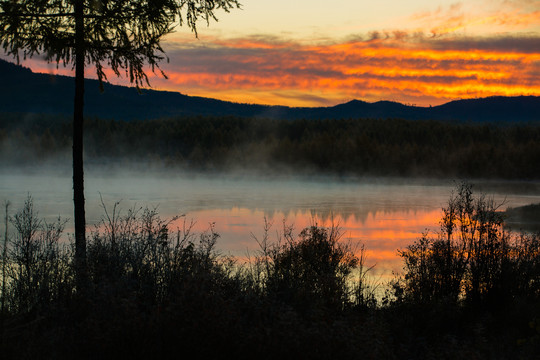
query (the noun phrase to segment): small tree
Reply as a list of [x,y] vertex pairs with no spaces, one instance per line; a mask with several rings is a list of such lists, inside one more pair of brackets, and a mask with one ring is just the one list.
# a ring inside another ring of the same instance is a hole
[[197,35],[197,22],[201,19],[209,23],[210,19],[216,20],[215,9],[222,9],[227,12],[240,6],[237,0],[19,0],[1,0],[0,5],[0,42],[5,52],[13,56],[19,61],[21,55],[25,58],[43,54],[47,61],[65,65],[72,64],[75,69],[75,85],[73,135],[73,179],[75,235],[75,262],[80,286],[86,272],[86,232],[84,196],[83,149],[83,119],[85,66],[90,65],[95,67],[100,84],[106,79],[104,64],[108,65],[118,77],[122,72],[138,87],[148,82],[144,65],[149,65],[152,71],[159,68],[158,63],[166,58],[160,43],[163,37],[171,32],[176,24],[186,24]]

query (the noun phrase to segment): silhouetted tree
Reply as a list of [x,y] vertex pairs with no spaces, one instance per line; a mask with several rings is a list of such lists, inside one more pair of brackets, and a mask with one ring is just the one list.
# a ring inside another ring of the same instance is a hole
[[216,20],[215,9],[222,9],[228,12],[232,8],[240,6],[237,0],[150,0],[146,1],[130,0],[2,0],[0,4],[0,41],[5,52],[15,57],[19,61],[21,52],[24,58],[40,55],[44,55],[47,61],[73,65],[75,69],[75,88],[73,130],[73,179],[74,201],[75,239],[76,254],[75,261],[79,282],[85,272],[86,264],[86,251],[83,158],[83,118],[85,65],[94,65],[100,84],[105,80],[104,63],[109,66],[118,77],[123,70],[132,83],[138,87],[149,81],[144,66],[149,65],[152,70],[159,69],[158,63],[165,58],[160,42],[165,34],[170,33],[176,24],[186,24],[196,34],[196,25],[198,20],[204,20],[208,23],[212,19]]

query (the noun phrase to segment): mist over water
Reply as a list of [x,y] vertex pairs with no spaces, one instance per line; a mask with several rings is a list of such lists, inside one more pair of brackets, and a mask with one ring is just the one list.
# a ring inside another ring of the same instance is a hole
[[[222,252],[242,258],[259,249],[255,237],[262,238],[265,218],[272,224],[270,232],[271,240],[276,240],[283,228],[283,223],[294,226],[296,233],[313,224],[329,226],[333,223],[341,227],[343,237],[366,247],[369,265],[376,264],[376,271],[384,277],[402,266],[396,250],[409,244],[427,230],[438,231],[441,212],[458,180],[429,180],[398,178],[338,178],[318,176],[287,177],[236,173],[220,174],[185,172],[150,169],[144,173],[141,169],[119,170],[115,168],[88,166],[85,175],[86,217],[90,231],[104,215],[101,198],[110,211],[117,201],[123,214],[130,208],[157,208],[161,218],[169,219],[177,215],[186,215],[172,225],[172,229],[182,226],[182,220],[195,222],[194,231],[201,232],[207,230],[212,223],[220,237],[217,246]],[[29,193],[41,218],[51,222],[59,216],[69,219],[66,229],[67,234],[73,233],[72,175],[67,169],[50,171],[44,168],[28,171],[0,170],[0,198],[11,202],[10,214],[21,208]],[[540,182],[473,181],[475,192],[482,192],[494,197],[495,203],[502,203],[501,210],[540,202]]]

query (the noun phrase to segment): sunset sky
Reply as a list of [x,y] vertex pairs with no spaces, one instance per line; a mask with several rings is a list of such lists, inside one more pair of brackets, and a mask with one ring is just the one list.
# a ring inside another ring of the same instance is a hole
[[[198,40],[186,27],[178,27],[175,33],[166,38],[164,48],[171,62],[161,64],[169,79],[151,75],[151,84],[154,89],[177,91],[189,95],[211,97],[245,103],[276,104],[294,106],[331,106],[354,99],[369,101],[388,100],[424,106],[436,105],[456,99],[492,96],[540,95],[540,0],[471,0],[464,2],[433,0],[380,0],[374,1],[340,0],[327,1],[313,0],[240,0],[244,8],[227,14],[218,12],[219,22],[199,25]],[[34,60],[23,63],[36,71],[56,73],[56,66]],[[127,84],[126,80],[110,76],[110,83]],[[59,69],[60,73],[69,74],[71,69]]]

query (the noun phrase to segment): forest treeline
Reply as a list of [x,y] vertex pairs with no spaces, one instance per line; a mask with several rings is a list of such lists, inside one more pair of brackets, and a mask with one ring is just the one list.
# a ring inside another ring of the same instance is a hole
[[[87,161],[138,161],[147,160],[166,166],[203,170],[251,169],[255,170],[292,169],[296,172],[347,175],[454,177],[540,179],[540,126],[533,124],[504,125],[455,123],[434,121],[414,121],[395,119],[276,120],[229,117],[184,117],[128,122],[87,118],[85,126],[85,149]],[[7,164],[31,163],[67,154],[71,151],[71,119],[48,115],[1,114],[0,145],[2,161]]]
[[509,233],[504,226],[504,218],[490,198],[474,194],[469,184],[463,183],[456,188],[443,212],[440,231],[424,235],[398,252],[404,261],[402,274],[396,274],[381,298],[376,295],[377,285],[369,280],[369,270],[365,265],[365,250],[344,239],[338,227],[311,226],[298,231],[285,223],[273,238],[274,229],[267,222],[262,237],[255,239],[260,247],[244,263],[217,251],[219,236],[212,228],[199,234],[192,231],[192,222],[178,227],[178,219],[161,219],[155,209],[120,209],[117,204],[104,210],[101,222],[88,237],[88,271],[84,291],[78,291],[74,276],[73,247],[60,240],[66,223],[63,219],[47,223],[41,220],[34,209],[31,197],[5,221],[6,235],[2,250],[2,285],[0,295],[0,353],[3,359],[189,358],[212,359],[228,356],[239,359],[307,358],[312,359],[537,359],[540,344],[540,235]]

